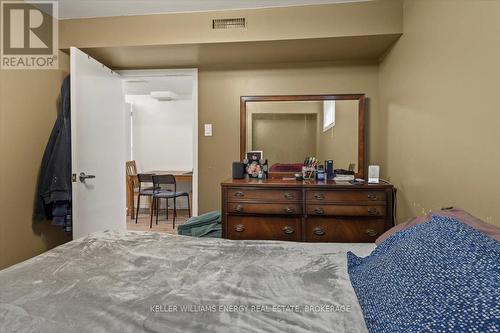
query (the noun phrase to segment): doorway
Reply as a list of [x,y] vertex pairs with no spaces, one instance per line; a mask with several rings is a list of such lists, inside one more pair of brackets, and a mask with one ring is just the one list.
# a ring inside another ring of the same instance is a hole
[[[184,175],[184,179],[191,178],[185,188],[191,188],[191,199],[192,215],[196,216],[198,212],[198,69],[150,70],[130,70],[117,72],[100,63],[77,48],[70,47],[71,88],[71,144],[72,166],[72,208],[73,238],[75,239],[106,230],[126,230],[128,217],[126,162],[140,157],[138,172],[163,171],[181,171],[190,175]],[[169,123],[187,121],[192,125],[180,134]],[[155,105],[156,119],[144,117],[148,112],[144,105]],[[171,142],[182,144],[182,152],[172,147]],[[164,214],[159,222],[166,224]],[[147,148],[154,143],[155,147]],[[172,117],[177,112],[178,117]]]
[[[172,174],[176,181],[176,191],[189,194],[178,198],[159,200],[158,224],[156,224],[156,216],[152,217],[154,221],[150,229],[152,197],[141,197],[141,204],[137,208],[137,193],[132,193],[133,187],[128,191],[128,209],[127,230],[149,230],[172,233],[176,232],[173,222],[173,216],[176,212],[176,225],[182,224],[192,215],[196,215],[198,210],[197,179],[197,69],[174,69],[172,70],[128,70],[118,72],[123,78],[123,88],[125,99],[128,135],[127,140],[127,159],[134,162],[138,173],[155,174]],[[146,187],[152,184],[141,184]]]

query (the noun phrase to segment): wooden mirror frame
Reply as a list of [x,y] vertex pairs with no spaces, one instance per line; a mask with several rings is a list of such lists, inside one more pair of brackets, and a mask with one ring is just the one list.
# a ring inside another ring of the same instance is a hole
[[246,140],[247,128],[246,124],[247,114],[247,102],[299,101],[314,101],[337,100],[358,100],[358,171],[355,176],[358,178],[365,178],[365,94],[329,94],[325,95],[272,95],[250,96],[240,96],[240,158],[242,161],[245,157],[246,147]]

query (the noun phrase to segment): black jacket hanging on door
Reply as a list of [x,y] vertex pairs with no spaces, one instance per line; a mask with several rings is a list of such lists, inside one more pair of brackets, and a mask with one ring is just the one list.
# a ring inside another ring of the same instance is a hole
[[71,143],[70,94],[70,78],[68,75],[64,80],[61,89],[60,110],[50,136],[43,157],[38,182],[34,214],[35,220],[40,220],[47,219],[52,220],[54,224],[64,227],[67,232],[71,231]]

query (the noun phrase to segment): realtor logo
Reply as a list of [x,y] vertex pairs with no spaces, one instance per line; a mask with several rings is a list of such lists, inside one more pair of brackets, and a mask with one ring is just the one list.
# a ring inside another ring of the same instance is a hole
[[57,1],[30,1],[29,3],[17,1],[1,1],[1,35],[2,39],[1,44],[1,69],[58,69],[58,60],[57,56],[58,48],[58,28],[57,23],[58,5]]

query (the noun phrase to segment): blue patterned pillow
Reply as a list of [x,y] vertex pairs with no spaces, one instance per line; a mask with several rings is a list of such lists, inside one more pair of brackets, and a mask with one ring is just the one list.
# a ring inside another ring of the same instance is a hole
[[366,324],[370,332],[500,332],[500,243],[465,224],[451,218],[439,216],[434,216],[429,222],[395,233],[374,250],[370,256],[362,259],[348,251],[348,270],[352,284],[364,314]]

